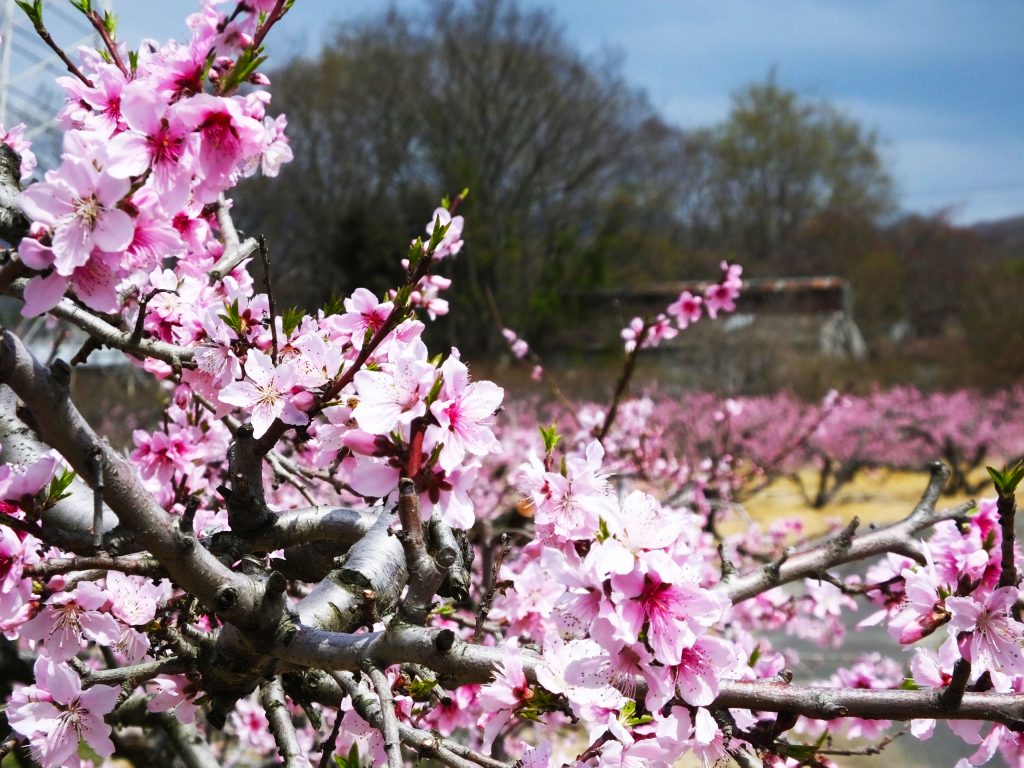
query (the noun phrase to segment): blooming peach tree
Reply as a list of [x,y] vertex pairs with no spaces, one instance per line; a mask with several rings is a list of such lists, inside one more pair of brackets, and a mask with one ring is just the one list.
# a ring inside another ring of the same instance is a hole
[[[262,41],[293,4],[285,0],[205,1],[189,19],[190,40],[129,46],[117,40],[114,19],[81,0],[71,2],[95,26],[103,47],[66,54],[47,31],[42,0],[18,3],[66,67],[61,160],[38,179],[21,129],[0,130],[0,236],[7,242],[0,283],[27,318],[43,314],[84,330],[90,340],[76,359],[106,345],[161,381],[167,404],[157,425],[135,432],[130,456],[113,449],[83,418],[69,396],[70,365],[41,363],[11,329],[0,344],[0,625],[4,655],[3,765],[96,766],[105,764],[347,766],[399,766],[427,758],[452,767],[667,766],[688,752],[709,765],[727,757],[745,765],[831,765],[829,754],[886,744],[892,721],[908,721],[912,737],[927,739],[942,720],[967,744],[964,761],[981,765],[997,753],[1020,765],[1024,667],[1013,515],[1020,470],[996,471],[997,501],[936,508],[948,471],[936,463],[920,503],[901,523],[861,532],[856,521],[823,540],[793,544],[787,524],[719,533],[705,489],[723,461],[675,451],[638,402],[626,397],[638,353],[733,307],[742,288],[741,269],[731,263],[700,295],[685,293],[661,315],[633,320],[623,332],[627,363],[608,407],[575,411],[565,435],[518,412],[500,414],[505,392],[491,381],[474,381],[458,349],[427,350],[423,323],[447,311],[445,261],[462,256],[462,194],[444,201],[409,248],[392,291],[379,297],[364,288],[309,314],[275,307],[267,243],[234,229],[229,192],[245,176],[274,174],[291,157],[284,116],[270,116]],[[871,607],[864,622],[886,625],[892,643],[826,680],[807,680],[786,647],[785,632],[828,644],[842,641],[846,614],[861,602]],[[530,355],[528,343],[508,330],[516,355]]]

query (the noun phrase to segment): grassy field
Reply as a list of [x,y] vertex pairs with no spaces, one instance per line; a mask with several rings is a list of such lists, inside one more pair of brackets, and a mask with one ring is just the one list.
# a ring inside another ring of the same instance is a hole
[[[824,534],[837,519],[846,525],[856,515],[863,525],[871,524],[884,525],[898,521],[910,514],[927,485],[928,475],[923,472],[873,470],[860,473],[853,482],[842,489],[832,503],[822,509],[812,509],[804,498],[797,483],[788,479],[780,479],[745,502],[742,510],[751,520],[766,524],[780,517],[797,517],[804,523],[806,535]],[[955,506],[968,499],[965,495],[942,496],[938,508]],[[800,475],[805,487],[813,487],[816,478],[813,470],[806,470]],[[734,525],[748,524],[740,512]]]

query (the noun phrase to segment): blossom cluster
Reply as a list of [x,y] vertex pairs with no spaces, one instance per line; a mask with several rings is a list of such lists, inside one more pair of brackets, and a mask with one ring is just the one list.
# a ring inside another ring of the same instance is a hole
[[[697,322],[705,315],[713,320],[721,312],[731,312],[735,310],[735,302],[742,288],[742,266],[722,261],[721,268],[723,273],[719,282],[709,285],[701,295],[696,295],[687,290],[682,291],[676,301],[669,305],[664,313],[660,313],[652,319],[634,317],[620,335],[624,342],[626,353],[633,352],[639,343],[640,348],[652,348],[677,336],[678,332]],[[676,320],[674,326],[670,316]]]
[[[233,455],[246,440],[261,450],[267,504],[282,510],[352,507],[367,518],[390,513],[403,477],[411,481],[427,531],[450,529],[468,569],[470,549],[492,568],[487,589],[449,590],[424,621],[501,658],[489,682],[447,686],[443,670],[396,664],[382,671],[378,701],[402,725],[426,732],[440,755],[445,738],[520,757],[523,768],[668,766],[688,752],[707,764],[751,750],[773,765],[831,765],[817,750],[830,738],[880,740],[889,723],[867,718],[808,719],[715,704],[725,686],[743,681],[782,686],[799,659],[788,637],[831,647],[841,641],[859,604],[873,611],[859,626],[885,626],[894,654],[861,658],[818,684],[842,689],[944,688],[959,674],[975,691],[1024,692],[1020,589],[1004,568],[1020,554],[1004,545],[1000,506],[990,501],[872,563],[863,577],[819,572],[734,599],[729,590],[733,574],[778,574],[803,526],[796,519],[726,531],[720,514],[775,473],[819,462],[920,460],[950,446],[961,455],[1019,450],[1007,414],[1019,408],[1019,393],[1008,393],[999,418],[966,395],[931,396],[900,389],[860,398],[831,395],[813,409],[788,397],[617,398],[608,407],[585,403],[539,431],[535,414],[502,413],[505,391],[492,381],[474,381],[458,348],[432,355],[424,340],[425,321],[446,313],[449,281],[434,270],[463,249],[462,195],[439,206],[409,250],[398,287],[382,296],[361,287],[313,312],[277,312],[271,295],[256,292],[245,260],[257,244],[241,243],[231,223],[229,189],[259,169],[271,176],[290,158],[285,117],[268,114],[267,78],[257,72],[263,36],[290,5],[285,0],[205,1],[189,21],[190,41],[79,51],[80,68],[60,80],[67,100],[57,119],[66,133],[60,163],[20,196],[32,228],[17,246],[26,316],[67,304],[103,324],[119,313],[125,346],[160,383],[167,400],[160,422],[133,432],[130,464],[185,550],[201,547],[233,575],[253,570],[267,577],[289,555],[262,545],[248,551],[228,512]],[[86,567],[47,521],[71,497],[92,494],[55,453],[0,467],[0,626],[7,643],[35,655],[32,684],[15,687],[4,712],[12,731],[42,767],[95,765],[116,753],[112,732],[129,697],[188,726],[213,711],[217,692],[196,661],[233,633],[222,613],[170,581],[168,560],[98,551],[104,567]],[[349,694],[316,712],[289,693],[288,717],[301,753],[354,754],[362,765],[393,763],[394,747]],[[658,317],[634,320],[621,335],[630,354],[658,344],[702,319],[733,311],[742,283],[739,265],[722,263],[723,277],[698,295],[686,291]],[[253,694],[259,672],[233,700],[225,737],[207,745],[214,759],[233,765],[267,759],[280,745]],[[975,752],[964,762],[979,766],[999,752],[1010,764],[1023,764],[1019,733],[1006,725],[962,722],[951,727]],[[280,613],[291,623],[311,593],[336,587],[347,547],[329,539],[327,564],[315,579],[291,571]],[[397,609],[379,616],[374,590],[358,589],[362,616],[344,631],[386,631],[404,621]],[[566,756],[553,749],[572,725],[583,725],[589,746]],[[0,137],[22,155],[21,176],[31,176],[33,160],[19,128]],[[898,427],[899,446],[872,426],[881,411]],[[516,358],[531,356],[528,344],[508,328],[502,333]],[[935,722],[916,719],[912,734],[927,739]],[[187,671],[162,672],[167,660]]]

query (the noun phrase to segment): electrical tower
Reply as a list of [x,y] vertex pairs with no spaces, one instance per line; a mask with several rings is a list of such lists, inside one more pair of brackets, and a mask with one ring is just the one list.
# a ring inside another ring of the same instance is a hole
[[[26,15],[13,0],[0,0],[0,113],[0,125],[8,129],[19,123],[26,123],[26,137],[34,141],[48,133],[55,132],[54,115],[62,103],[61,91],[53,84],[54,77],[68,74],[52,51],[36,33]],[[98,46],[99,39],[89,22],[65,0],[55,0],[43,3],[43,20],[51,35],[73,60],[77,58],[76,50],[80,45]]]

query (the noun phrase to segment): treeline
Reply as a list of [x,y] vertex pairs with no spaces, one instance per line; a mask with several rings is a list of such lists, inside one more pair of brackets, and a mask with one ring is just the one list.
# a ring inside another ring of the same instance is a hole
[[498,318],[539,344],[571,338],[574,324],[586,322],[598,289],[710,276],[721,258],[738,260],[752,276],[841,274],[854,281],[857,317],[879,354],[923,337],[980,339],[985,350],[968,343],[960,355],[981,355],[984,375],[994,366],[1006,377],[1024,369],[1024,354],[997,343],[998,331],[1020,307],[1022,271],[987,239],[950,227],[940,218],[896,218],[897,200],[874,133],[826,103],[807,99],[768,78],[736,93],[727,119],[701,130],[685,131],[659,117],[642,92],[625,82],[613,58],[588,57],[573,48],[549,13],[523,10],[512,0],[479,0],[473,3],[436,2],[421,17],[393,10],[342,31],[324,51],[273,73],[274,108],[287,114],[296,160],[284,169],[285,184],[251,183],[241,191],[243,225],[266,233],[271,244],[280,302],[312,307],[362,284],[383,291],[395,282],[398,261],[441,195],[468,188],[466,250],[448,268],[456,283],[450,296],[455,322],[438,326],[448,340],[478,352],[499,348]]

